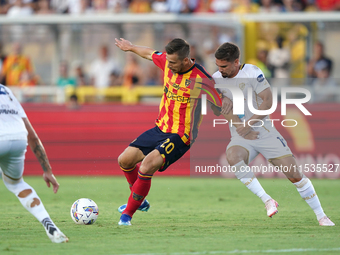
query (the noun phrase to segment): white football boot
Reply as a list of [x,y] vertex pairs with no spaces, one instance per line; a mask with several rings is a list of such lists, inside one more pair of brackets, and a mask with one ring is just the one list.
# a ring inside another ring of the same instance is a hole
[[59,230],[60,231],[56,230],[55,230],[52,235],[48,232],[46,231],[47,234],[50,239],[53,243],[65,243],[69,241],[69,239]]
[[270,199],[265,202],[265,207],[267,211],[267,215],[268,217],[272,217],[274,215],[278,213],[278,209],[276,208],[280,205],[273,199]]
[[50,218],[47,218],[43,219],[42,222],[41,222],[45,228],[45,230],[47,235],[53,243],[64,243],[69,241],[69,240],[56,226],[52,221]]
[[335,224],[326,216],[325,216],[319,220],[319,225],[322,226],[335,226]]

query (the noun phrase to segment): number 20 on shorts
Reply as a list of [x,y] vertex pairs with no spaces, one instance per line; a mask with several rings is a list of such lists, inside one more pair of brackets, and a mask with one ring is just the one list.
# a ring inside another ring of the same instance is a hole
[[164,148],[166,149],[164,149],[167,154],[170,154],[173,150],[175,147],[174,143],[172,142],[170,142],[170,138],[167,138],[164,143],[159,147]]

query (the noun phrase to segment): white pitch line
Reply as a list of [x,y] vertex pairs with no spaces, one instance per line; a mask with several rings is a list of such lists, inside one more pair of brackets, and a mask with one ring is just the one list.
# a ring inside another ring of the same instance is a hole
[[213,251],[193,252],[187,252],[167,253],[149,253],[129,254],[121,254],[124,255],[199,255],[220,254],[236,254],[257,253],[281,253],[302,252],[313,252],[334,251],[340,251],[340,247],[336,247],[338,248],[305,248],[301,248],[283,249],[273,250],[275,249],[265,250],[243,250],[223,251]]

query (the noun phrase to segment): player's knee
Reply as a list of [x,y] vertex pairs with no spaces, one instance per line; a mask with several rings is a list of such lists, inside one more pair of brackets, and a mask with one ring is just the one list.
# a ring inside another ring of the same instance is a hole
[[3,180],[5,185],[9,191],[16,195],[23,205],[27,207],[27,208],[31,207],[32,208],[41,204],[41,202],[39,198],[33,188],[29,185],[22,179],[16,181],[10,180],[12,181],[8,181],[8,178],[4,179]]
[[284,171],[284,173],[289,180],[293,183],[296,183],[302,180],[303,176],[300,172],[289,172],[285,173]]
[[230,154],[227,154],[227,160],[230,166],[232,166],[236,164],[235,160],[233,158]]
[[237,164],[239,162],[243,160],[242,158],[237,155],[236,155],[232,153],[227,153],[227,160],[229,164],[229,165],[233,166]]
[[7,189],[15,195],[17,196],[17,197],[24,207],[28,208],[32,208],[41,204],[41,202],[38,196],[33,188],[23,180],[22,176],[18,179],[13,179],[3,174],[2,173],[3,181]]
[[155,150],[148,154],[142,162],[139,169],[140,172],[146,174],[153,174],[162,167],[165,161],[165,159],[160,153],[158,150]]
[[21,177],[17,179],[14,179],[7,176],[3,173],[2,174],[2,178],[5,185],[8,184],[14,185],[19,183],[23,180],[22,179]]
[[123,164],[123,154],[124,153],[120,154],[118,158],[118,162],[119,166],[124,167],[122,166]]
[[23,189],[20,189],[20,184],[22,181],[22,179],[18,180],[14,180],[9,178],[8,177],[3,175],[3,181],[7,189],[14,194],[16,195]]
[[139,171],[142,175],[143,174],[153,175],[159,168],[155,170],[152,170],[155,168],[150,164],[141,164],[140,169],[139,167]]
[[293,183],[296,183],[302,180],[302,178],[291,178],[287,177],[289,180],[290,181]]
[[158,157],[160,158],[156,158],[153,160],[144,160],[141,165],[139,171],[144,174],[153,174],[163,166],[164,161],[162,157]]
[[128,169],[134,167],[134,165],[127,155],[126,154],[124,151],[118,158],[118,162],[119,166],[125,169]]
[[237,148],[230,148],[229,150],[228,148],[226,155],[228,163],[232,166],[238,163],[243,160],[245,163],[247,160],[247,154],[242,151],[244,150],[240,150]]

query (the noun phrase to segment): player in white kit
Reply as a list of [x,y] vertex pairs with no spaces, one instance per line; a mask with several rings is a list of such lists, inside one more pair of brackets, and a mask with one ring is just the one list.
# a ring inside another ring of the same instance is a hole
[[9,88],[0,84],[0,167],[2,171],[2,175],[3,181],[8,190],[15,194],[25,209],[27,209],[44,227],[47,235],[53,243],[60,243],[67,242],[68,238],[61,232],[53,222],[37,194],[33,188],[23,180],[24,162],[27,145],[28,144],[39,161],[44,171],[43,178],[49,188],[52,183],[54,193],[58,192],[59,185],[53,174],[44,148],[39,138],[30,123],[22,107]]
[[[223,96],[233,100],[231,92],[226,86],[237,87],[243,92],[244,98],[244,115],[239,115],[241,124],[244,120],[246,125],[240,124],[231,126],[230,122],[231,141],[227,147],[227,160],[231,166],[235,166],[237,170],[236,176],[250,190],[262,200],[267,210],[267,214],[270,218],[277,213],[278,203],[267,194],[257,179],[252,171],[245,171],[249,163],[260,153],[271,163],[275,166],[285,167],[290,170],[284,173],[286,176],[296,187],[301,196],[313,210],[316,215],[319,225],[326,226],[333,226],[335,225],[325,214],[322,208],[318,197],[310,180],[297,170],[297,165],[292,153],[285,140],[276,129],[270,120],[268,115],[257,115],[252,113],[248,106],[248,88],[252,89],[252,103],[254,108],[258,110],[267,110],[271,108],[272,104],[272,95],[269,83],[266,80],[262,71],[256,66],[249,64],[245,64],[241,65],[239,61],[240,51],[236,45],[231,43],[224,43],[219,47],[215,53],[216,64],[219,70],[213,74],[216,85],[222,92]],[[226,115],[232,106],[227,104],[231,100],[223,100],[221,114]],[[259,132],[258,139],[254,140],[243,139],[251,130]]]

